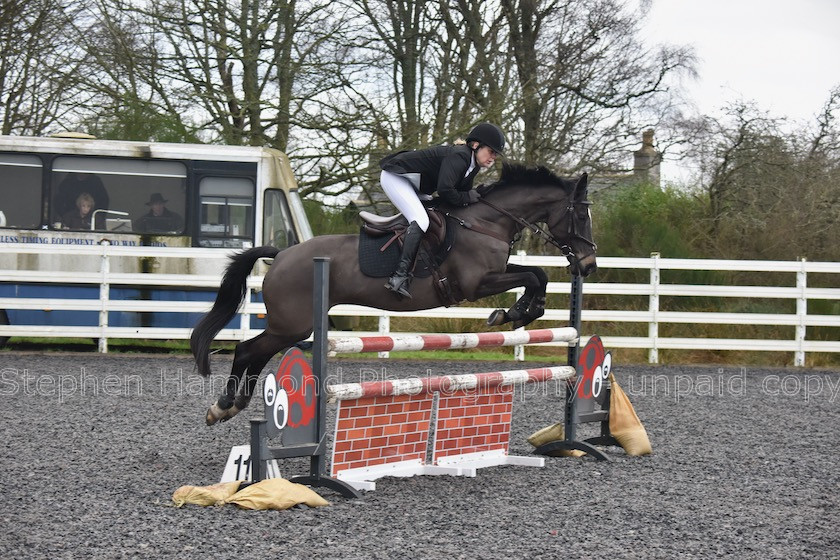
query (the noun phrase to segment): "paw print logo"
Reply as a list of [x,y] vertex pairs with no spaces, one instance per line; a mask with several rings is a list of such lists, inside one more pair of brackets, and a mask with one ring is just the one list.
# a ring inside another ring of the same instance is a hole
[[611,354],[605,351],[602,341],[597,335],[593,335],[582,351],[578,363],[579,369],[582,373],[580,382],[577,387],[577,397],[583,399],[594,399],[600,402],[603,390],[607,382],[611,368]]
[[277,430],[281,430],[287,426],[292,428],[309,425],[315,417],[316,412],[317,382],[310,365],[303,354],[299,349],[295,348],[287,352],[284,356],[276,374],[272,376],[267,376],[263,387],[264,401],[268,410],[271,421]]

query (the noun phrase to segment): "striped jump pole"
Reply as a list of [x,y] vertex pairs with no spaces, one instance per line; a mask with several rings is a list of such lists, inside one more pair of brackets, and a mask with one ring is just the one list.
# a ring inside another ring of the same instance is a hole
[[327,395],[332,400],[342,400],[368,398],[383,396],[413,395],[425,392],[444,392],[484,388],[571,379],[575,374],[575,369],[570,366],[555,366],[533,369],[504,371],[472,374],[448,375],[429,377],[417,377],[383,381],[341,384],[327,386]]
[[412,351],[480,348],[542,343],[563,342],[573,345],[578,342],[578,331],[572,327],[516,331],[456,334],[428,334],[331,338],[328,342],[328,351],[330,355],[353,353],[401,351]]

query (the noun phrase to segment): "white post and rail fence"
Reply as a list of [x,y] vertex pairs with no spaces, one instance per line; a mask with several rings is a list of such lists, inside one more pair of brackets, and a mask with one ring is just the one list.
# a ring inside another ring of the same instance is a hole
[[[584,282],[583,323],[597,323],[605,347],[647,349],[650,363],[658,363],[661,349],[767,351],[790,353],[796,366],[804,366],[809,353],[840,353],[840,288],[835,288],[840,278],[840,263],[797,261],[767,261],[661,258],[655,253],[648,258],[598,257],[599,273]],[[43,297],[0,297],[0,310],[75,311],[98,311],[99,323],[92,326],[0,325],[0,337],[98,338],[100,352],[107,352],[109,339],[189,339],[190,328],[146,327],[109,326],[109,312],[165,313],[202,313],[209,309],[210,301],[175,301],[160,299],[129,300],[112,298],[114,286],[154,289],[205,290],[210,298],[220,282],[221,271],[229,252],[216,249],[128,247],[105,244],[92,246],[51,246],[11,243],[3,246],[5,260],[15,255],[18,268],[0,267],[0,284],[40,286]],[[433,318],[486,319],[494,308],[463,306],[396,314],[354,305],[342,305],[331,309],[331,316],[379,317],[379,329],[375,334],[391,333],[391,318],[405,316]],[[113,260],[126,257],[156,259],[200,260],[204,265],[214,259],[220,262],[216,274],[114,272]],[[250,317],[265,314],[265,306],[253,296],[261,290],[262,276],[254,275],[248,281],[248,294],[236,328],[223,329],[217,340],[239,341],[258,335],[261,330],[251,327]],[[704,333],[725,332],[728,326],[776,327],[770,332],[790,332],[790,336],[739,338],[696,336],[662,336],[664,325],[709,326]],[[529,327],[564,326],[568,319],[569,281],[549,283],[547,314]],[[25,264],[35,255],[65,254],[88,258],[86,262],[98,262],[98,270],[26,270]],[[717,273],[725,279],[742,272],[744,278],[762,278],[761,285],[743,285],[725,281],[718,283],[675,283],[687,276],[674,271],[703,271]],[[99,299],[75,299],[52,297],[50,289],[68,285],[98,287]],[[511,263],[564,269],[568,262],[562,257],[512,255]],[[598,277],[617,269],[647,271],[647,281],[637,283],[598,281]],[[641,335],[647,323],[647,336],[613,336],[609,331],[612,323],[635,323]],[[697,298],[703,311],[670,310],[667,306],[684,298]],[[593,299],[609,301],[611,309],[589,304]],[[751,311],[714,311],[726,307]],[[508,306],[519,296],[512,291]],[[520,347],[515,356],[522,360],[524,353]],[[769,309],[782,312],[759,312],[754,309]],[[582,332],[595,332],[591,327]]]

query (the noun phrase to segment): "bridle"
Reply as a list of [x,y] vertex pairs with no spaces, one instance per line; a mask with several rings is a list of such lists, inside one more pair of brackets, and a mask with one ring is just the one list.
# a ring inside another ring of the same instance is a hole
[[[546,242],[556,247],[561,251],[562,255],[571,260],[578,260],[569,244],[563,244],[558,241],[554,235],[539,226],[513,214],[506,210],[490,202],[484,198],[480,198],[479,202],[483,203],[503,215],[511,219],[519,225],[517,234],[524,229],[529,229],[532,233]],[[559,222],[571,213],[571,218],[568,223],[567,232],[570,238],[582,241],[590,246],[593,251],[597,250],[597,246],[595,242],[588,238],[580,232],[580,228],[575,211],[576,205],[583,205],[588,206],[592,204],[589,200],[579,201],[574,201],[570,198],[563,213],[557,221]]]

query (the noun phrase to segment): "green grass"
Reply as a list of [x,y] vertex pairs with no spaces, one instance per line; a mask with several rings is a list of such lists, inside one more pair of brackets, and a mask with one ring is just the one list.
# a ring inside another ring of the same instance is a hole
[[[793,366],[793,352],[688,350],[659,350],[659,365],[703,364],[785,367]],[[454,352],[449,350],[390,352],[389,360],[445,361],[513,361],[513,348],[494,350],[467,349]],[[0,352],[34,352],[45,353],[68,352],[97,353],[98,343],[91,339],[43,338],[13,337]],[[107,351],[111,354],[167,354],[188,357],[190,353],[187,341],[110,339]],[[530,346],[525,349],[525,362],[566,364],[568,351],[562,347],[550,347]],[[623,348],[609,348],[615,365],[648,364],[648,353],[647,349]],[[840,354],[815,352],[806,354],[806,367],[833,368],[840,366]],[[343,354],[330,360],[378,360],[378,353]],[[213,352],[223,355],[232,355],[236,342],[221,342],[213,345]]]
[[[72,338],[51,338],[11,337],[5,346],[1,347],[0,352],[19,351],[60,352],[98,352],[98,341],[94,339]],[[127,353],[150,353],[179,354],[190,355],[189,342],[185,340],[116,339],[115,339],[108,339],[108,352],[116,354]],[[222,353],[232,352],[236,343],[217,343],[214,348],[219,348]]]
[[[98,344],[96,340],[90,339],[12,337],[7,344],[0,352],[25,351],[52,352],[98,352]],[[390,352],[389,359],[441,361],[453,360],[490,361],[509,361],[514,359],[513,347],[495,350],[465,349],[453,354],[452,350]],[[159,353],[188,356],[190,353],[188,341],[174,340],[155,340],[109,339],[108,352],[116,354]],[[528,347],[525,352],[525,361],[531,362],[560,361],[565,363],[567,351],[564,347],[542,348]],[[379,356],[375,351],[370,353],[343,354],[332,359],[357,360],[374,360]],[[232,342],[222,342],[213,344],[213,351],[222,354],[232,354],[236,343]]]

